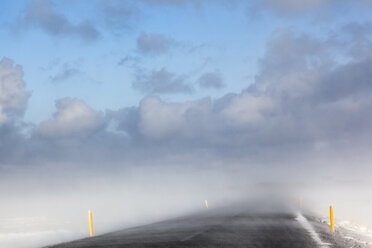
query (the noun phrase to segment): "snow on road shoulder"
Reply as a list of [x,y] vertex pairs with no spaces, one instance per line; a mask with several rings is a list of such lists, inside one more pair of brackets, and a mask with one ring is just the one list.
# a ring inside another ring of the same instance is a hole
[[307,220],[301,213],[298,213],[296,220],[300,223],[303,228],[307,230],[307,231],[316,243],[321,247],[330,247],[331,244],[327,243],[324,243],[320,238],[318,234]]
[[71,224],[66,221],[62,221],[48,218],[44,216],[36,216],[34,217],[0,217],[0,248],[36,248],[55,243],[58,243],[79,238],[84,237],[84,234],[71,231]]
[[356,222],[344,220],[337,223],[336,228],[338,228],[339,229],[341,234],[344,239],[351,240],[359,244],[363,244],[365,248],[366,247],[372,247],[372,229],[371,229],[364,225],[356,223]]

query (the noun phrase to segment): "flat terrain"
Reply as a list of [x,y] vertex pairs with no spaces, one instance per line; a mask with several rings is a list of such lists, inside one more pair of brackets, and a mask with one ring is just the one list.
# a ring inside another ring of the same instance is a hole
[[51,246],[48,248],[75,248],[79,247],[94,248],[103,247],[114,248],[129,247],[140,248],[151,247],[155,248],[160,247],[174,248],[181,247],[264,247],[287,248],[296,247],[300,248],[313,247],[369,247],[368,245],[359,243],[353,240],[343,238],[343,233],[339,231],[333,234],[329,232],[329,226],[309,216],[305,217],[301,214],[297,213],[237,213],[233,214],[211,213],[206,211],[206,213],[169,220],[152,224],[123,230],[99,236]]

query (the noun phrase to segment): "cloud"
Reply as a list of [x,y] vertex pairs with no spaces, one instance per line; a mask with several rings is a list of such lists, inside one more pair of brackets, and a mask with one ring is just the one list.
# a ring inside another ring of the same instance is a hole
[[149,94],[165,94],[186,93],[193,93],[193,88],[186,83],[186,79],[184,77],[178,76],[174,74],[169,72],[164,68],[159,70],[155,70],[150,73],[146,73],[141,71],[137,73],[136,78],[132,85],[136,89],[144,93]]
[[23,122],[21,117],[26,110],[28,100],[30,96],[30,93],[26,91],[26,85],[23,78],[23,68],[19,65],[15,65],[11,59],[5,57],[0,60],[0,167],[10,161],[17,161],[24,165],[25,158],[24,153],[26,144],[28,143],[28,139],[27,130],[32,130],[35,126]]
[[301,12],[318,8],[325,7],[335,1],[333,0],[305,0],[301,1],[291,0],[263,0],[262,2],[264,6],[270,9],[282,14],[288,14]]
[[102,11],[107,28],[108,27],[116,32],[130,27],[134,19],[139,16],[139,11],[137,6],[128,2],[113,0],[101,0],[99,6],[100,11]]
[[22,22],[23,27],[36,27],[41,29],[51,36],[66,37],[75,37],[87,41],[97,40],[100,35],[99,31],[94,27],[92,23],[87,20],[76,24],[67,19],[63,14],[59,13],[54,10],[52,2],[49,0],[33,0],[28,6],[23,17]]
[[70,68],[64,67],[62,71],[53,76],[50,77],[50,79],[54,82],[59,82],[67,80],[72,77],[79,75],[83,74],[82,73],[81,71],[75,68]]
[[[104,113],[96,111],[80,100],[68,98],[57,101],[57,111],[52,118],[41,123],[27,143],[24,154],[45,154],[53,149],[53,156],[62,157],[69,153],[76,154],[70,158],[79,159],[94,153],[94,159],[108,157],[118,160],[132,159],[141,161],[143,157],[160,158],[167,156],[191,156],[201,152],[206,155],[226,159],[270,160],[290,158],[294,153],[299,156],[304,154],[323,153],[333,150],[367,149],[368,145],[372,140],[372,134],[369,130],[372,120],[369,109],[372,104],[371,68],[372,58],[368,53],[357,55],[351,52],[361,40],[353,32],[367,26],[361,25],[340,29],[343,35],[319,39],[282,30],[275,33],[268,42],[266,52],[259,62],[260,68],[253,84],[238,94],[231,93],[216,99],[204,98],[199,100],[175,102],[165,100],[159,97],[147,96],[136,106],[127,107],[119,110],[108,110]],[[139,71],[133,85],[136,89],[148,94],[191,93],[193,88],[187,84],[187,78],[178,76],[163,68],[149,72]],[[81,146],[79,155],[67,147],[53,147],[50,140],[72,139],[72,136]],[[365,49],[372,48],[368,42],[369,37],[363,35]]]
[[[368,53],[355,55],[351,51],[359,41],[350,30],[343,36],[331,36],[327,39],[318,39],[285,31],[276,32],[268,43],[266,52],[259,62],[260,68],[253,84],[238,94],[231,93],[217,99],[205,98],[197,100],[176,102],[168,101],[156,96],[147,96],[136,106],[126,107],[119,110],[108,110],[104,113],[94,110],[81,100],[69,98],[56,101],[57,110],[53,117],[37,126],[29,139],[25,141],[13,134],[12,139],[19,139],[25,157],[35,154],[50,159],[93,160],[106,160],[119,161],[128,159],[137,163],[148,157],[161,160],[165,157],[194,157],[199,154],[216,158],[272,162],[279,158],[283,161],[290,158],[294,153],[299,156],[319,153],[321,157],[326,153],[338,150],[346,154],[354,149],[366,149],[372,140],[372,134],[369,130],[372,120],[369,109],[372,104],[372,87],[370,82],[371,74],[372,58]],[[133,87],[147,94],[191,93],[192,89],[186,82],[186,78],[175,75],[164,68],[150,72],[139,72]],[[64,141],[64,140],[74,140],[73,145]],[[339,60],[340,53],[343,59]],[[347,38],[349,42],[343,42]]]
[[198,82],[199,86],[202,88],[210,88],[219,89],[224,87],[224,85],[222,77],[220,73],[218,72],[208,72],[210,73],[205,73],[199,77]]
[[103,115],[101,113],[94,110],[88,106],[81,100],[74,98],[64,98],[56,101],[57,112],[54,115],[52,119],[42,122],[37,130],[40,135],[44,137],[53,138],[74,137],[84,136],[89,134],[101,128],[104,123]]
[[191,102],[179,104],[168,104],[155,97],[148,97],[141,101],[139,111],[139,129],[144,136],[151,138],[161,138],[163,139],[176,134],[180,130],[184,129],[188,125],[186,112],[195,105],[198,103],[196,102]]
[[204,2],[206,1],[200,0],[143,0],[146,2],[153,5],[172,5],[176,6],[178,5],[193,4],[199,6]]
[[341,31],[346,37],[344,37],[343,42],[349,44],[350,55],[354,57],[358,57],[362,58],[369,54],[369,56],[372,54],[370,48],[372,46],[371,42],[372,30],[372,23],[370,22],[359,23],[355,22],[350,22],[352,23],[347,24],[343,27]]
[[228,120],[228,122],[233,124],[233,126],[238,126],[236,125],[247,127],[251,125],[256,126],[259,124],[264,124],[270,113],[274,111],[274,105],[271,99],[266,97],[258,96],[246,93],[236,97],[221,111],[221,115],[222,115],[224,119]]
[[[345,11],[354,7],[358,9],[363,8],[371,8],[371,1],[367,0],[354,0],[356,1],[344,0],[340,1],[334,0],[305,0],[301,1],[291,0],[263,0],[261,1],[252,1],[249,11],[250,15],[254,16],[263,11],[267,10],[280,16],[287,17],[296,17],[302,14],[315,14],[317,18],[324,19],[325,17],[334,16],[333,13],[340,13],[340,11]],[[330,21],[328,18],[325,20]]]
[[165,36],[160,34],[148,34],[144,32],[142,32],[137,39],[137,47],[138,51],[144,54],[155,55],[162,54],[167,52],[173,47],[177,45],[177,42],[171,38]]
[[[265,55],[260,61],[260,71],[255,78],[255,82],[240,94],[229,94],[214,101],[204,100],[179,103],[165,102],[157,98],[145,98],[135,112],[137,124],[131,123],[131,129],[136,126],[136,136],[141,135],[141,140],[167,140],[175,147],[181,147],[186,150],[202,146],[218,153],[223,149],[224,154],[235,154],[241,152],[252,155],[259,150],[263,154],[280,154],[290,156],[285,149],[293,149],[300,152],[313,152],[323,143],[322,149],[347,145],[343,142],[357,142],[362,147],[372,140],[372,134],[367,129],[372,123],[368,110],[372,100],[372,87],[370,71],[372,59],[367,53],[364,57],[353,57],[349,50],[354,47],[333,39],[321,40],[302,35],[296,35],[290,32],[277,32],[270,41]],[[348,57],[347,62],[340,63],[337,56],[341,53]],[[125,133],[132,133],[128,128]]]
[[140,57],[136,56],[128,55],[126,56],[119,61],[118,64],[119,66],[128,65],[134,67],[136,67],[139,62],[141,62],[141,61]]
[[27,103],[29,96],[25,89],[25,83],[23,80],[23,71],[22,67],[18,65],[14,66],[13,60],[6,58],[2,58],[0,61],[0,126],[7,122],[12,118],[21,115],[25,111]]
[[166,5],[171,6],[182,7],[186,5],[192,5],[199,8],[200,7],[201,7],[208,3],[209,4],[213,3],[223,4],[226,6],[231,6],[233,5],[238,1],[234,0],[143,0],[143,2],[153,5],[168,6]]
[[[372,101],[371,71],[372,57],[367,53],[355,53],[351,51],[362,41],[367,52],[371,47],[369,35],[354,35],[362,30],[368,34],[368,25],[361,24],[348,26],[339,30],[342,35],[319,39],[282,30],[275,33],[268,42],[266,52],[259,62],[260,68],[253,84],[238,94],[231,93],[216,99],[205,98],[197,100],[180,102],[166,101],[159,97],[147,96],[136,106],[127,107],[119,110],[108,110],[104,113],[94,110],[81,100],[69,98],[56,101],[57,110],[53,117],[37,126],[30,139],[23,143],[24,154],[40,154],[40,156],[79,159],[94,153],[94,158],[104,157],[110,154],[110,158],[119,160],[128,158],[141,160],[147,154],[154,158],[169,155],[188,155],[200,152],[213,156],[228,158],[268,159],[277,156],[284,158],[291,157],[291,150],[297,154],[312,153],[333,149],[350,150],[355,149],[349,144],[357,144],[358,149],[364,149],[372,139],[372,134],[369,130],[372,120],[369,111]],[[139,70],[132,87],[147,94],[191,93],[193,88],[187,83],[187,77],[177,76],[163,68],[149,72]],[[51,140],[64,140],[73,139],[83,147],[78,154],[70,148],[51,145]],[[10,111],[24,110],[24,105],[9,108]],[[20,71],[11,66],[7,66],[11,70]],[[73,156],[67,156],[70,152]]]
[[77,59],[75,60],[69,61],[54,67],[53,69],[50,76],[49,75],[49,80],[53,83],[69,82],[79,80],[85,82],[90,82],[94,83],[98,81],[88,75],[81,68],[83,64],[83,60],[81,59]]

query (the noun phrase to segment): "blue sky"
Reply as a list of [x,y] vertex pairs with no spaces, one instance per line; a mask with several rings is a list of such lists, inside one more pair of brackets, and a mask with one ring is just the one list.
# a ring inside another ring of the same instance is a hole
[[[3,1],[1,5],[2,13],[0,19],[1,24],[0,36],[1,56],[10,58],[23,67],[26,88],[31,94],[24,120],[37,123],[48,118],[55,111],[54,100],[68,96],[80,98],[97,110],[111,109],[115,110],[128,106],[134,106],[148,93],[140,92],[132,87],[137,70],[148,71],[159,70],[163,68],[176,75],[186,78],[187,84],[195,88],[192,93],[155,94],[168,101],[179,101],[192,100],[210,96],[216,98],[230,92],[237,93],[251,85],[259,69],[259,59],[264,56],[267,42],[274,33],[282,29],[289,29],[296,33],[322,37],[327,36],[331,29],[339,27],[344,23],[369,21],[370,10],[349,3],[337,4],[330,3],[330,7],[310,7],[297,13],[283,13],[279,10],[264,6],[258,1],[233,1],[229,4],[222,2],[175,1],[175,4],[165,4],[160,1],[107,1],[107,5],[124,10],[116,15],[104,13],[104,1],[39,1],[40,5],[48,5],[48,11],[57,16],[61,16],[72,25],[78,25],[87,20],[100,35],[96,38],[87,40],[75,33],[50,33],[37,21],[38,15],[31,21],[25,19],[31,5],[38,1]],[[137,39],[141,33],[160,35],[165,38],[173,41],[165,51],[155,54],[143,54],[137,48]],[[206,72],[219,72],[225,87],[217,89],[201,89],[197,87],[197,78]],[[132,59],[121,65],[118,63],[127,57]],[[290,1],[281,4],[286,8],[285,4],[290,5]]]

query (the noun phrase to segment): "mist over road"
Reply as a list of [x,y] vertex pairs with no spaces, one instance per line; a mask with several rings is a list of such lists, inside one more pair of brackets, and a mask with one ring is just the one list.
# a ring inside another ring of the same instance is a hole
[[226,213],[206,212],[206,213],[189,216],[123,230],[94,237],[48,247],[48,248],[107,247],[115,248],[128,247],[219,247],[269,247],[284,248],[297,247],[301,248],[312,247],[365,247],[352,241],[344,239],[338,233],[332,234],[329,230],[329,226],[319,221],[314,218],[297,213],[290,212],[272,213]]

